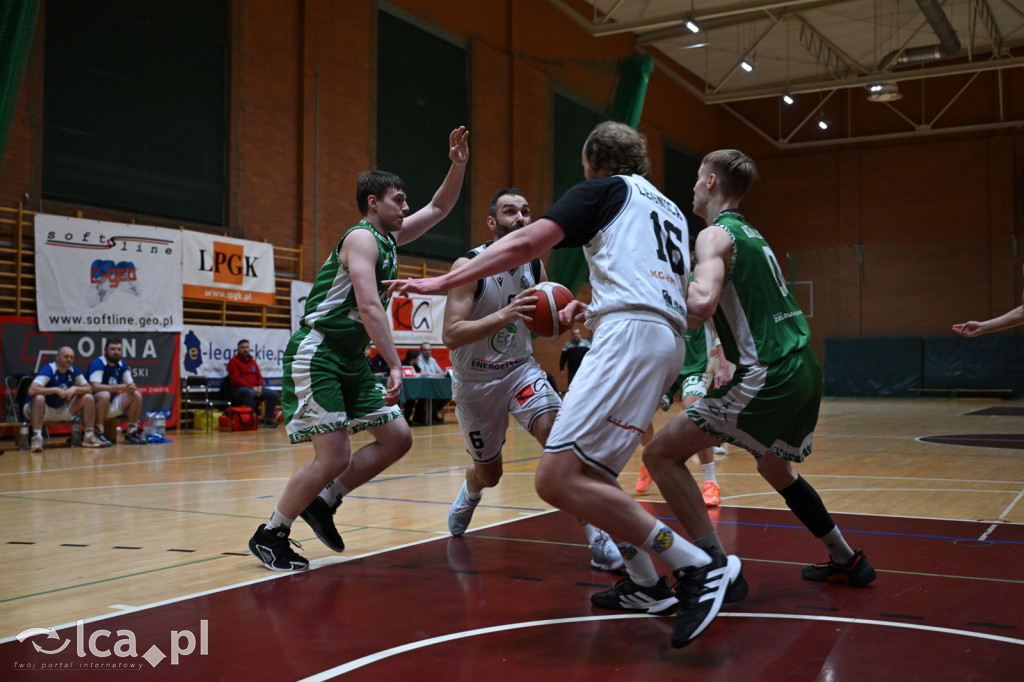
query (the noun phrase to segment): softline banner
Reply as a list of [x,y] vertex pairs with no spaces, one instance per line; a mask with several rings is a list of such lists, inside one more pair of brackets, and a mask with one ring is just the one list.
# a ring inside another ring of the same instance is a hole
[[275,301],[275,270],[272,244],[186,231],[182,239],[182,263],[183,297],[191,299],[223,301],[257,305],[273,305]]
[[248,327],[228,327],[193,325],[186,325],[181,337],[181,376],[197,375],[219,380],[227,375],[227,362],[236,354],[238,343],[244,339],[249,342],[251,355],[255,358],[265,382],[274,386],[280,386],[283,375],[283,356],[291,333],[285,329],[268,329]]
[[[6,377],[23,372],[36,372],[39,367],[54,360],[58,349],[64,346],[70,346],[75,352],[75,366],[85,375],[91,361],[103,354],[107,339],[122,342],[123,359],[128,365],[139,392],[143,395],[143,411],[162,410],[174,415],[168,423],[173,426],[176,422],[175,398],[176,394],[175,369],[177,365],[177,335],[172,333],[45,333],[36,331],[36,321],[29,317],[0,317],[0,375]],[[5,421],[12,415],[5,415]]]
[[141,225],[116,223],[40,214],[35,218],[35,275],[38,322],[40,331],[73,331],[84,332],[107,331],[178,331],[182,329],[183,309],[182,300],[178,293],[181,289],[181,231]]

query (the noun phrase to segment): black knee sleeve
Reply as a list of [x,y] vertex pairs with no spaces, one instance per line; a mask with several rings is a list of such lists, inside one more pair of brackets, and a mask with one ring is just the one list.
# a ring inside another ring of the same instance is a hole
[[812,533],[817,538],[823,537],[836,526],[819,496],[812,486],[805,481],[802,477],[798,476],[797,480],[789,486],[779,492],[783,497],[787,505],[797,517]]

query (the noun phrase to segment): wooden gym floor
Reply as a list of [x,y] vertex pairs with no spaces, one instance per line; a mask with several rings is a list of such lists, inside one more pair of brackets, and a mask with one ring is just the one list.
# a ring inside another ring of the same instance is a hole
[[[311,453],[311,446],[289,446],[282,428],[239,433],[169,432],[172,443],[93,450],[50,449],[35,455],[10,449],[0,457],[0,639],[0,675],[9,680],[34,679],[116,679],[114,671],[134,666],[149,680],[193,675],[200,679],[465,679],[486,674],[491,680],[668,679],[700,675],[705,679],[796,680],[1020,679],[1024,663],[1024,415],[967,415],[982,408],[1016,405],[975,399],[844,400],[825,400],[813,454],[799,471],[816,486],[852,545],[863,547],[880,574],[872,587],[853,589],[801,581],[799,567],[825,558],[824,552],[754,471],[751,456],[735,448],[716,460],[724,505],[712,513],[728,550],[741,556],[752,593],[747,600],[730,606],[698,641],[681,651],[668,647],[671,619],[603,612],[589,607],[589,594],[614,583],[616,576],[592,570],[582,534],[573,520],[541,503],[531,486],[540,448],[523,430],[510,428],[503,483],[487,492],[466,537],[450,539],[445,518],[468,461],[454,422],[414,428],[414,449],[392,469],[347,497],[336,518],[348,549],[338,556],[319,543],[301,520],[293,528],[312,570],[297,574],[269,573],[245,548],[253,529],[268,517],[287,478]],[[656,490],[642,497],[654,513],[675,524]],[[619,480],[631,492],[639,465],[639,451]]]

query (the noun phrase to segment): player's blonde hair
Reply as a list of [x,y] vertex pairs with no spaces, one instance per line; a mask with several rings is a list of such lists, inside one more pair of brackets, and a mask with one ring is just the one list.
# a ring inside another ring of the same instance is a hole
[[754,180],[758,178],[758,172],[753,160],[743,152],[732,149],[716,150],[706,155],[702,161],[702,165],[711,173],[715,174],[722,189],[722,193],[729,197],[742,198],[749,190]]
[[647,151],[646,137],[634,129],[622,123],[607,121],[597,125],[591,132],[584,146],[584,153],[594,170],[602,170],[611,175],[637,175],[645,177],[649,174],[651,166]]

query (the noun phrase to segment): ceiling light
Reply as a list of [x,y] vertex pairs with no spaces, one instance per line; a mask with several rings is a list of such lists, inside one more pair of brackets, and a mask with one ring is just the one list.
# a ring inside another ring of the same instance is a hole
[[792,105],[794,103],[794,99],[789,93],[785,93],[782,97],[782,101],[786,104],[788,105]]
[[749,60],[745,58],[741,61],[740,66],[745,72],[751,72],[755,69],[753,63]]
[[829,126],[829,124],[827,120],[823,118],[821,118],[818,122],[818,127],[822,130],[827,130]]
[[687,17],[685,24],[686,28],[692,33],[695,34],[699,33],[701,29],[699,24],[691,17]]
[[868,100],[872,102],[889,102],[901,99],[902,97],[896,82],[889,81],[889,82],[876,83],[868,86]]

